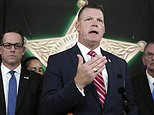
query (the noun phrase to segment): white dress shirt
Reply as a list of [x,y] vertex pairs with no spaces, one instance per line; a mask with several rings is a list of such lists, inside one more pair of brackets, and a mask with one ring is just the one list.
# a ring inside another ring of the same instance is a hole
[[[7,111],[8,101],[8,95],[9,85],[9,81],[11,77],[11,74],[9,73],[11,70],[5,66],[4,65],[2,62],[1,67],[2,78],[3,82],[4,92],[6,107],[6,111]],[[21,65],[19,65],[16,69],[12,70],[15,71],[15,76],[17,83],[17,91],[18,93],[18,89],[20,77],[21,69]]]
[[147,70],[146,69],[146,73],[148,80],[151,92],[152,93],[154,89],[154,84],[153,86],[154,81],[154,77],[152,77],[152,76],[148,74]]

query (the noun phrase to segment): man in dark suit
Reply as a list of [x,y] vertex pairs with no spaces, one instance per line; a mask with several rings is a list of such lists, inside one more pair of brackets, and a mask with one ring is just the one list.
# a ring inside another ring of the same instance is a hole
[[[135,104],[133,100],[130,83],[127,70],[127,65],[125,61],[117,57],[112,54],[102,50],[99,45],[105,31],[104,18],[103,11],[101,6],[93,5],[85,5],[80,11],[78,16],[78,20],[76,24],[76,28],[79,33],[79,40],[75,46],[65,51],[49,57],[47,69],[45,75],[41,100],[40,107],[40,115],[64,115],[68,113],[71,113],[75,115],[118,115],[122,114],[129,113],[129,115],[137,115],[137,110]],[[123,107],[124,101],[126,101],[126,105],[127,106]]]
[[[24,38],[22,34],[16,31],[8,31],[2,35],[0,49],[1,59],[2,57],[0,76],[0,115],[37,115],[39,99],[40,98],[42,82],[42,76],[36,73],[26,69],[21,66],[21,61],[25,51],[24,42]],[[13,72],[12,74],[9,72]]]
[[154,42],[152,42],[147,44],[144,50],[144,53],[142,59],[143,64],[146,66],[146,71],[134,77],[132,77],[132,81],[134,93],[136,98],[136,100],[139,110],[140,115],[154,115],[154,94],[153,95],[152,97],[152,93],[154,93],[154,46]]

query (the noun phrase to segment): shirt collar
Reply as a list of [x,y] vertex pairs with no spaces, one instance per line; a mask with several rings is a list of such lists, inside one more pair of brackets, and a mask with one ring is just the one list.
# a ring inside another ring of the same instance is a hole
[[153,87],[154,79],[147,71],[146,69],[146,73],[150,87],[151,89]]
[[[77,42],[77,44],[83,56],[86,55],[87,55],[87,53],[91,50],[89,49],[79,42]],[[97,55],[103,55],[101,53],[100,46],[97,47],[97,48],[92,51],[95,51]],[[81,51],[81,49],[82,49],[82,50]]]
[[[2,63],[1,65],[2,75],[4,75],[11,71],[9,68],[8,68]],[[16,68],[13,70],[19,74],[21,73],[21,64]]]

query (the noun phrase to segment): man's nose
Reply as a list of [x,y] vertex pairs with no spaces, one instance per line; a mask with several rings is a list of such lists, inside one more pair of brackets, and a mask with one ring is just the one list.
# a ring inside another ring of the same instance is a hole
[[92,24],[92,27],[98,27],[98,25],[96,24]]
[[153,53],[152,58],[154,61],[154,55]]
[[15,50],[15,46],[13,44],[10,49],[13,50]]

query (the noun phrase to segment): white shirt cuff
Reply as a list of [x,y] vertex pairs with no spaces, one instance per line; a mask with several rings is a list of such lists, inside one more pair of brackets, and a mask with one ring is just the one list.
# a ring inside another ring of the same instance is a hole
[[76,86],[82,95],[83,96],[85,96],[84,89],[80,89],[76,84]]

